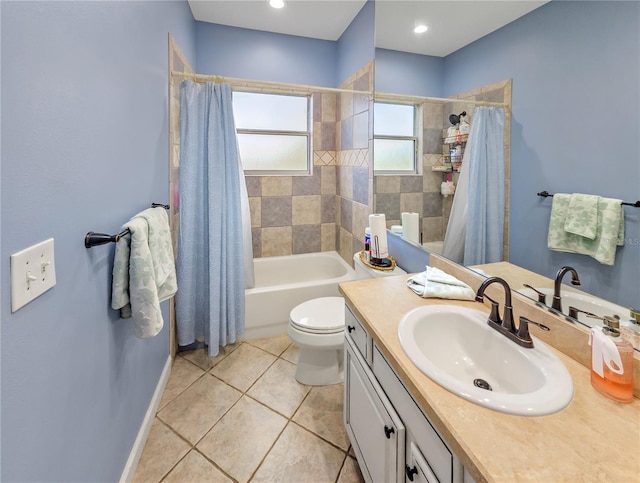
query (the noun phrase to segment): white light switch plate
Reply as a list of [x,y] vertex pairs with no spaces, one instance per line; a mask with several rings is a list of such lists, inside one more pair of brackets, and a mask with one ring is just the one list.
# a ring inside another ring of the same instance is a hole
[[46,291],[53,287],[56,283],[54,255],[54,238],[46,240],[14,254],[10,256],[11,278],[11,294],[12,312],[16,311]]

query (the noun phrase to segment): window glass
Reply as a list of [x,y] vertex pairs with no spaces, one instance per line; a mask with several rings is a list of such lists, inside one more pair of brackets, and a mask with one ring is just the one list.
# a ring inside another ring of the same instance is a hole
[[233,107],[241,159],[245,171],[257,174],[286,174],[306,174],[311,172],[311,161],[310,96],[270,94],[271,93],[239,92],[233,91]]
[[375,102],[374,107],[374,171],[380,174],[418,173],[418,163],[416,163],[418,139],[416,135],[416,108],[412,105],[383,103]]

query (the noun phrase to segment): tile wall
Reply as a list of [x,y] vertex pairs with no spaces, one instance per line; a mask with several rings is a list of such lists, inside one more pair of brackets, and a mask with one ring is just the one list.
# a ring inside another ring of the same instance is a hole
[[339,87],[345,89],[366,91],[362,94],[351,93],[313,92],[313,176],[245,176],[251,209],[253,249],[254,258],[337,250],[350,264],[354,252],[362,248],[362,239],[372,204],[371,196],[372,176],[369,159],[372,129],[369,117],[373,76],[371,62]]

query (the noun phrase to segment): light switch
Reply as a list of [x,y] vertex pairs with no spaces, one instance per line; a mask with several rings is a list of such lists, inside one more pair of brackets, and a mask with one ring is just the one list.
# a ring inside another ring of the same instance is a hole
[[11,279],[11,296],[12,312],[16,311],[37,297],[51,288],[56,284],[54,253],[54,239],[51,238],[14,254],[10,256]]

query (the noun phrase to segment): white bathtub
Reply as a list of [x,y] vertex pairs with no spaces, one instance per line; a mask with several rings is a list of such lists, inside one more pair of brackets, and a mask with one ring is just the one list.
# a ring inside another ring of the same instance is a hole
[[334,251],[254,259],[254,265],[256,284],[255,288],[245,290],[246,314],[244,339],[252,339],[283,334],[287,332],[290,311],[298,304],[316,297],[339,296],[338,283],[355,279],[355,271]]

